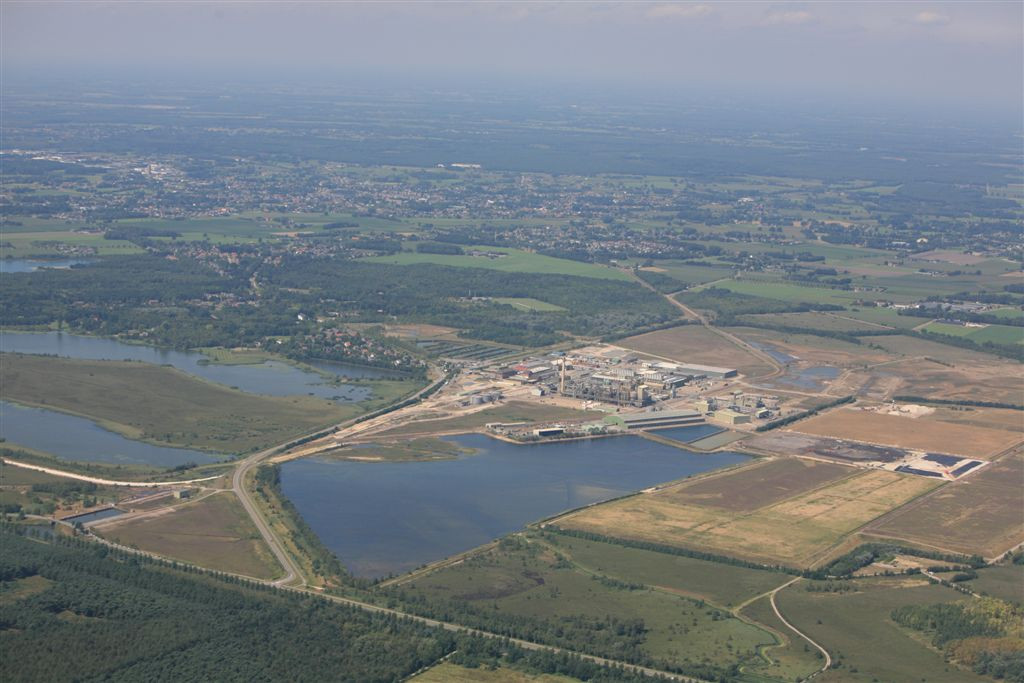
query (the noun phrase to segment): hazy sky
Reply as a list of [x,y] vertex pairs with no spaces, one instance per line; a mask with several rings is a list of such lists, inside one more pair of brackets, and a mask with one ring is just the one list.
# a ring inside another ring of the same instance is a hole
[[1020,2],[636,2],[172,2],[57,2],[5,0],[0,5],[3,76],[15,79],[41,67],[57,72],[81,69],[154,68],[200,73],[276,71],[364,76],[376,73],[399,73],[416,78],[446,77],[529,78],[570,82],[657,85],[669,91],[711,86],[727,90],[770,90],[943,103],[970,101],[1012,112],[1021,107],[1024,57],[1024,3]]

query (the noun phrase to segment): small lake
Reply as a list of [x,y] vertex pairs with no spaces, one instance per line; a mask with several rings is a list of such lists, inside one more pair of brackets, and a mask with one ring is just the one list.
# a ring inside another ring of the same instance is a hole
[[684,443],[691,443],[711,435],[724,431],[722,427],[710,424],[700,424],[688,426],[663,429],[651,430],[651,433],[667,438]]
[[[54,355],[80,359],[101,360],[134,360],[160,365],[170,365],[188,374],[250,393],[278,396],[299,395],[312,395],[337,402],[350,402],[368,399],[373,392],[370,387],[332,383],[326,378],[316,373],[303,370],[284,362],[271,360],[260,364],[228,365],[212,363],[209,357],[197,352],[184,352],[137,344],[128,344],[118,340],[57,332],[29,333],[0,331],[0,351]],[[387,371],[335,363],[323,362],[326,369],[340,378],[343,374],[353,378],[389,377]]]
[[386,463],[307,458],[281,464],[281,488],[320,539],[357,576],[373,578],[398,574],[470,549],[517,530],[531,522],[581,506],[621,496],[660,483],[746,461],[747,456],[731,452],[696,454],[635,436],[626,436],[530,445],[509,444],[477,433],[445,438],[465,448],[478,449],[476,454],[449,460]]
[[91,259],[56,259],[52,260],[34,259],[0,259],[0,273],[16,273],[33,272],[42,268],[67,268],[77,265],[87,265],[93,262]]
[[129,439],[102,427],[89,419],[40,408],[28,407],[0,400],[0,437],[14,444],[46,452],[67,460],[113,464],[134,465],[141,464],[162,467],[172,467],[191,462],[201,464],[220,461],[222,457],[195,450],[160,446]]

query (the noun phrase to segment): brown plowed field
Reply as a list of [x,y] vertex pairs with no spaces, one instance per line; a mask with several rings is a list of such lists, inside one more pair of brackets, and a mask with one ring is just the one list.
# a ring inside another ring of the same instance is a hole
[[957,552],[993,557],[1024,541],[1024,458],[1018,455],[994,463],[917,501],[865,530],[865,534],[913,542]]
[[719,476],[703,478],[691,484],[686,484],[666,490],[661,497],[675,503],[709,506],[732,511],[752,511],[794,496],[845,476],[853,475],[856,471],[844,466],[794,458],[786,458],[766,462],[753,467],[734,470]]

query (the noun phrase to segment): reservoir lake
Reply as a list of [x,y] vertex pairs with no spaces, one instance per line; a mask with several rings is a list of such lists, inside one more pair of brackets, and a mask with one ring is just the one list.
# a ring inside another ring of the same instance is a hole
[[467,434],[444,438],[477,453],[448,460],[400,462],[365,462],[319,458],[298,459],[281,464],[281,489],[325,545],[357,576],[371,578],[404,573],[420,566],[468,550],[519,529],[524,525],[571,509],[617,497],[661,483],[743,462],[749,457],[735,452],[697,454],[635,436],[626,436],[526,445],[511,444],[479,434]]

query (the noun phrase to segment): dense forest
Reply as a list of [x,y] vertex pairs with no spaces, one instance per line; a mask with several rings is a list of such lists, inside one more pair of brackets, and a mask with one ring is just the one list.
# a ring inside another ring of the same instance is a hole
[[371,613],[308,595],[290,592],[110,551],[105,547],[37,531],[29,537],[9,525],[0,530],[3,553],[0,557],[0,676],[5,681],[167,681],[190,680],[245,681],[397,681],[456,652],[454,661],[465,666],[514,666],[527,672],[567,674],[586,681],[631,682],[642,678],[632,673],[602,667],[569,654],[525,651],[506,642],[452,633],[388,614]]

